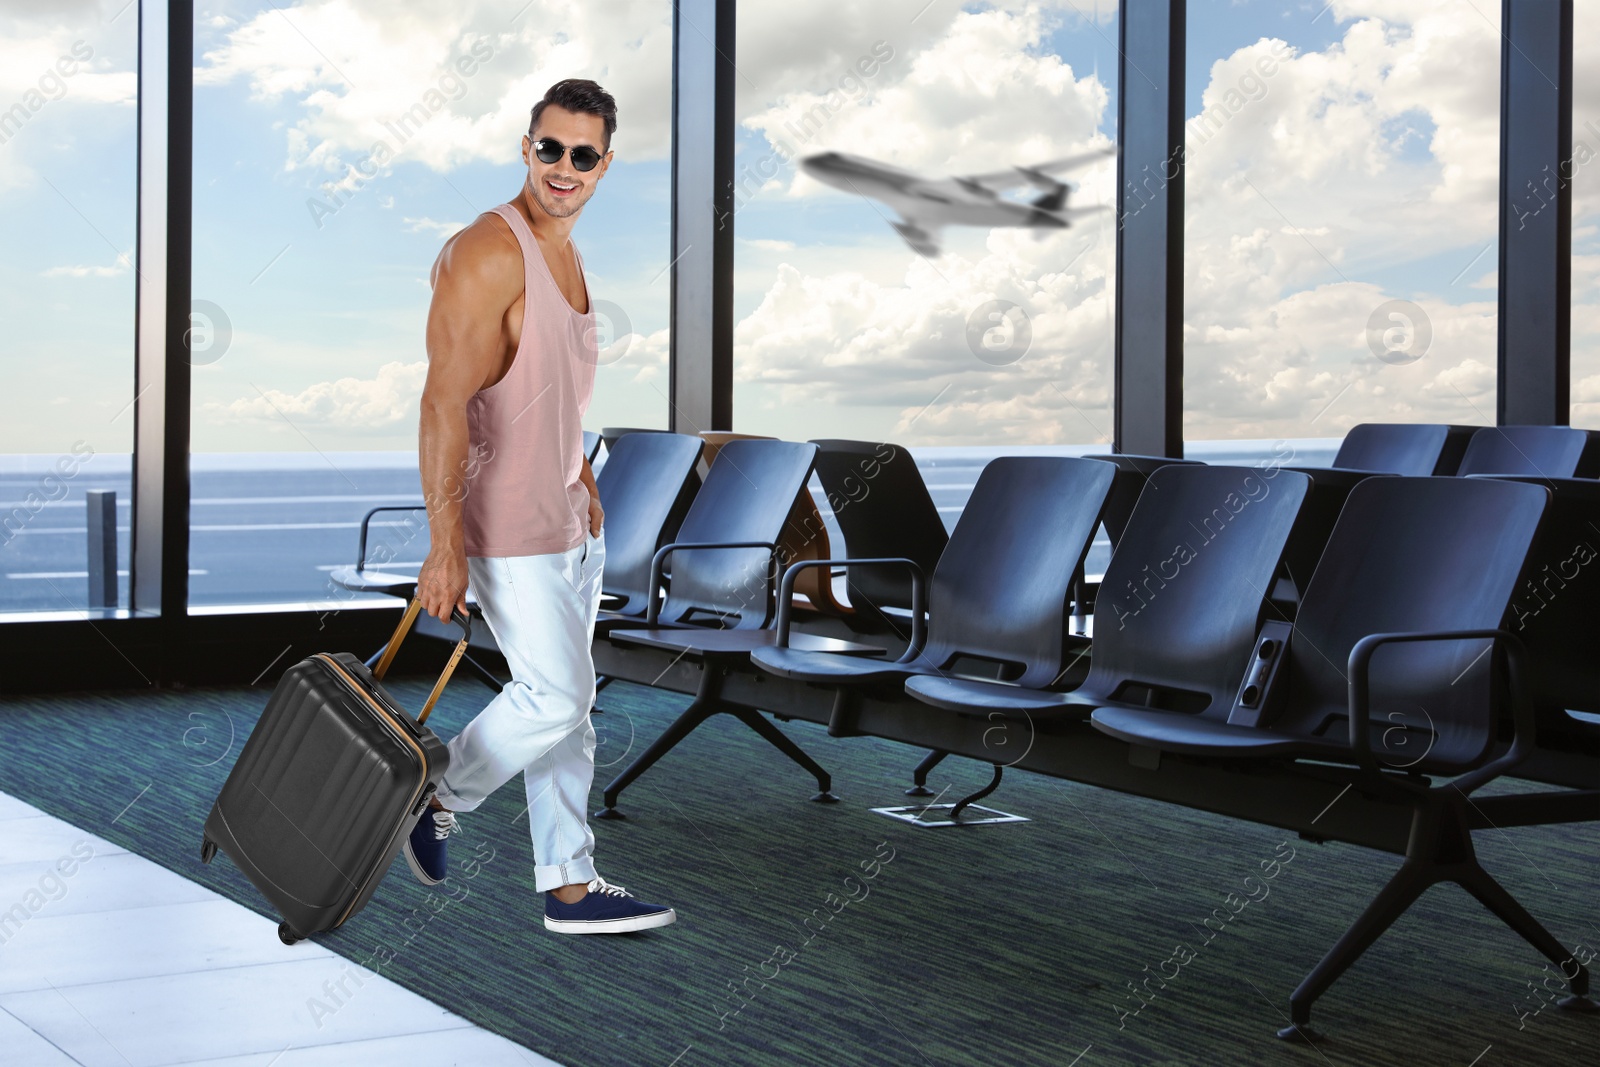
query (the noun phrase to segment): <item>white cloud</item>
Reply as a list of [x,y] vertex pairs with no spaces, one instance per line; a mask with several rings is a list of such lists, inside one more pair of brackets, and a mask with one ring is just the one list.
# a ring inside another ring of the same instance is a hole
[[[912,53],[888,43],[893,52],[858,92],[845,91],[826,79],[816,89],[789,92],[743,120],[744,125],[761,133],[775,150],[803,154],[835,148],[860,153],[862,145],[872,145],[869,155],[885,163],[934,176],[997,170],[993,161],[1038,162],[1107,143],[1095,131],[1109,98],[1105,86],[1091,75],[1077,76],[1059,57],[1039,50],[1048,23],[1042,11],[1031,6],[1023,11],[956,12],[941,37]],[[793,195],[839,194],[791,168]]]
[[373,378],[348,377],[315,383],[293,394],[272,388],[225,403],[214,401],[203,404],[202,409],[215,423],[244,419],[297,427],[301,426],[355,433],[391,430],[417,417],[419,400],[426,377],[426,360],[409,363],[394,361],[381,365]]
[[402,221],[406,224],[409,232],[422,232],[431,233],[441,238],[449,238],[465,227],[468,223],[453,221],[439,221],[424,217],[420,218],[403,217]]
[[[0,10],[0,191],[32,188],[42,183],[32,162],[43,147],[74,137],[76,123],[111,122],[127,125],[136,97],[136,74],[131,70],[116,70],[106,53],[117,51],[119,37],[131,37],[134,22],[106,25],[115,12],[110,0],[63,0],[59,3],[42,0],[10,0]],[[122,112],[112,117],[99,110],[109,104]],[[84,118],[83,108],[93,109],[91,118]]]
[[[1497,234],[1499,12],[1419,0],[1344,24],[1338,41],[1316,52],[1265,39],[1211,63],[1200,116],[1191,116],[1187,200],[1185,306],[1186,433],[1194,439],[1338,434],[1357,421],[1492,422],[1497,311],[1489,273],[1471,261]],[[860,247],[803,247],[766,277],[764,299],[736,330],[738,380],[774,390],[777,410],[819,410],[829,405],[891,406],[900,412],[894,425],[872,428],[918,441],[1088,441],[1107,428],[1112,240],[1079,254],[1068,233],[1038,241],[996,228],[976,254],[951,249],[931,266],[904,252],[902,277],[859,272]],[[899,50],[864,99],[821,113],[829,67],[819,62],[805,91],[779,96],[744,121],[775,143],[808,111],[827,120],[803,151],[872,144],[875,158],[934,176],[971,170],[968,159],[1049,158],[1095,144],[1106,88],[1036,50],[1045,21],[1038,7],[1012,9],[957,13],[922,50]],[[1017,301],[1032,315],[1033,347],[1017,364],[995,369],[975,360],[962,335],[968,314],[991,296]],[[1415,302],[1433,334],[1423,357],[1401,367],[1375,358],[1367,340],[1368,318],[1391,298]],[[1078,173],[1076,203],[1112,201],[1112,171],[1110,166]],[[780,170],[790,196],[833,195],[790,169]],[[898,241],[875,219],[862,240],[876,250]],[[1377,5],[1344,4],[1325,17],[1377,12]],[[1479,281],[1447,282],[1472,264]]]
[[[1339,40],[1317,52],[1264,40],[1216,59],[1190,132],[1186,277],[1188,432],[1198,438],[1338,431],[1353,421],[1405,417],[1477,422],[1473,408],[1491,407],[1481,369],[1494,366],[1494,304],[1481,288],[1493,273],[1440,292],[1374,277],[1403,279],[1407,263],[1460,253],[1463,268],[1496,233],[1498,10],[1476,13],[1442,0],[1340,2],[1324,18],[1341,20]],[[916,259],[876,217],[858,247],[827,249],[777,230],[740,236],[742,245],[780,259],[775,272],[754,278],[765,296],[737,328],[739,381],[777,389],[795,411],[813,404],[878,404],[900,412],[897,428],[916,440],[1086,440],[1102,434],[1108,396],[1113,230],[1097,222],[1040,240],[1006,229],[954,235],[935,265]],[[659,159],[667,152],[667,13],[645,3],[572,8],[538,0],[512,23],[503,4],[379,4],[374,0],[313,0],[245,22],[203,60],[202,80],[248,79],[256,95],[296,100],[302,115],[288,127],[287,166],[319,168],[335,180],[447,72],[447,64],[477,43],[494,56],[402,146],[399,155],[444,171],[472,158],[510,163],[527,109],[558,76],[594,76],[619,98],[618,156]],[[976,11],[912,0],[867,4],[822,0],[806,5],[755,5],[740,19],[736,110],[744,127],[801,152],[871,145],[874,158],[934,176],[1052,158],[1101,144],[1109,93],[1101,78],[1072,68],[1042,47],[1046,34],[1090,6],[1023,3]],[[1028,357],[1000,369],[976,360],[966,341],[966,319],[991,296],[1025,306],[1034,335]],[[1429,354],[1404,368],[1376,361],[1364,340],[1368,315],[1392,297],[1417,301],[1434,327]],[[748,181],[746,195],[788,198],[838,196],[787,166]],[[1111,162],[1076,174],[1075,204],[1113,202]],[[878,41],[894,53],[871,78],[848,79]],[[831,265],[881,262],[889,248],[908,266],[892,273]],[[445,224],[411,218],[412,228],[445,236]],[[652,346],[630,337],[627,364]],[[933,411],[925,404],[945,383],[955,383]],[[1106,238],[1083,247],[1092,225]]]
[[[802,245],[778,264],[758,307],[736,326],[736,379],[764,389],[779,413],[867,407],[887,412],[892,424],[861,429],[919,443],[980,443],[1097,440],[1109,433],[1110,272],[1113,238],[1110,214],[1037,239],[1016,229],[948,230],[944,254],[932,264],[909,252],[881,218],[892,211],[862,211],[866,233],[847,249]],[[1105,144],[1098,130],[1109,98],[1104,85],[1041,48],[1052,17],[1035,4],[1019,10],[947,11],[925,27],[927,42],[914,47],[889,32],[893,53],[859,92],[835,90],[843,59],[826,55],[811,74],[797,73],[789,82],[807,87],[779,95],[743,120],[786,156],[841,148],[932,177],[995,170],[1006,161],[1030,164]],[[968,340],[969,319],[993,298],[1022,307],[1033,335],[1025,356],[999,367],[978,357]],[[1072,175],[1075,203],[1110,202],[1115,164],[1110,160]],[[789,166],[777,173],[787,198],[842,197]],[[877,267],[898,260],[900,270]]]
[[76,265],[51,267],[42,272],[44,277],[114,277],[125,273],[129,268],[129,259],[125,256],[120,256],[114,265]]
[[614,340],[599,352],[598,364],[602,373],[610,369],[624,373],[629,384],[666,383],[668,367],[669,332],[666,328],[647,334],[630,333]]
[[[593,77],[617,99],[619,124],[612,145],[621,158],[664,158],[668,148],[670,89],[670,7],[645,0],[618,0],[602,5],[571,5],[552,0],[524,4],[481,0],[444,6],[422,0],[308,0],[276,10],[263,11],[229,33],[222,45],[205,53],[195,75],[201,85],[247,80],[255,98],[297,102],[302,115],[287,129],[286,167],[318,169],[336,177],[369,155],[375,143],[384,139],[399,158],[446,172],[474,159],[506,164],[516,162],[529,111],[552,83],[567,77]],[[471,75],[454,66],[465,61]]]

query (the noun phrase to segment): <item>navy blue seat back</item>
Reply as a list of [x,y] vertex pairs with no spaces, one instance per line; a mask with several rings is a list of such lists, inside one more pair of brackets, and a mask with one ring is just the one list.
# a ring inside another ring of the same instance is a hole
[[[1546,509],[1549,491],[1537,485],[1478,478],[1369,478],[1353,487],[1301,602],[1290,643],[1288,705],[1276,728],[1293,733],[1347,739],[1347,658],[1358,640],[1372,633],[1463,630],[1500,627]],[[1380,649],[1372,660],[1372,720],[1375,725],[1374,749],[1384,763],[1425,773],[1452,773],[1478,763],[1496,736],[1494,687],[1499,675],[1484,639],[1393,644]]]
[[1355,425],[1348,431],[1331,466],[1339,468],[1373,471],[1412,476],[1454,475],[1476,427],[1438,424],[1406,424],[1369,423]]
[[923,660],[943,669],[961,655],[1009,663],[1001,678],[1041,688],[1059,676],[1065,666],[1068,610],[1074,575],[1088,550],[1112,484],[1113,469],[1108,465],[1070,457],[1008,456],[993,459],[982,469],[930,582],[927,640]]
[[[842,555],[857,558],[906,558],[917,562],[928,576],[933,573],[950,537],[910,452],[895,444],[836,439],[813,439],[819,450],[814,468],[844,539]],[[903,565],[899,567],[850,567],[846,572],[849,599],[854,608],[887,607],[911,608],[911,583]]]
[[1527,475],[1548,478],[1593,478],[1600,474],[1600,433],[1563,426],[1503,426],[1482,428],[1474,434],[1456,473],[1461,476],[1476,474],[1501,475]]
[[1174,465],[1202,465],[1202,461],[1130,454],[1098,454],[1084,457],[1110,463],[1118,469],[1103,521],[1109,541],[1114,548],[1119,543],[1134,508],[1151,474],[1162,467]]
[[633,433],[662,433],[670,431],[652,428],[620,427],[602,427],[599,432],[603,443],[608,453],[623,436]]
[[649,601],[648,593],[651,563],[655,551],[673,536],[688,509],[699,480],[694,470],[702,448],[700,438],[673,433],[629,433],[616,440],[596,476],[604,517],[606,560],[602,576],[605,594],[624,598],[624,603],[609,610],[628,615],[645,615]]
[[[810,477],[817,449],[814,444],[762,439],[739,439],[723,444],[677,533],[676,542],[689,543],[759,541],[778,543],[794,502]],[[666,559],[671,581],[660,617],[668,622],[716,622],[725,628],[762,628],[771,621],[773,592],[781,572],[773,574],[772,551],[760,548],[736,549],[686,549],[676,551]]]
[[1600,714],[1600,481],[1585,479],[1517,479],[1550,488],[1553,495],[1547,517],[1508,612],[1505,628],[1523,640],[1530,654],[1541,747],[1578,747],[1591,753],[1600,748],[1600,726],[1571,719],[1566,710]]
[[1261,618],[1264,598],[1311,484],[1307,475],[1290,471],[1265,471],[1248,467],[1168,465],[1152,471],[1108,566],[1096,600],[1093,658],[1080,693],[1185,711],[1226,711],[1246,669]]

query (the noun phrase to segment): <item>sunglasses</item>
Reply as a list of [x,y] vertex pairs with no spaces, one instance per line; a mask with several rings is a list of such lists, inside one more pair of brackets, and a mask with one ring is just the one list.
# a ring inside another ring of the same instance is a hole
[[[556,164],[568,150],[562,143],[550,138],[542,138],[534,142],[535,155],[543,164]],[[570,148],[571,162],[578,171],[585,172],[592,170],[602,158],[602,153],[589,146],[580,145]]]

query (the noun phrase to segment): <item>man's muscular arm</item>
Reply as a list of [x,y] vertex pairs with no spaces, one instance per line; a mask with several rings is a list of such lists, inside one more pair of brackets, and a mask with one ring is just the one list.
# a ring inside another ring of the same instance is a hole
[[467,402],[491,377],[499,365],[505,343],[502,330],[504,316],[523,288],[523,266],[520,254],[497,218],[487,215],[448,240],[433,268],[433,295],[426,328],[428,371],[422,396],[419,429],[419,468],[430,528],[431,549],[419,575],[417,591],[425,611],[446,622],[455,606],[465,611],[468,580],[462,513],[468,458]]

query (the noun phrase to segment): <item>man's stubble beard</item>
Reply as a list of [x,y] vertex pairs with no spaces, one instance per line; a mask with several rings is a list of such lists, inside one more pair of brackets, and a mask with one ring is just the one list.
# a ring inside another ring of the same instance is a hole
[[548,201],[543,194],[543,179],[536,182],[530,177],[525,185],[530,197],[547,215],[558,218],[570,217],[582,209],[593,194],[594,190],[592,186],[579,186],[585,190],[580,199],[576,196],[569,201]]

